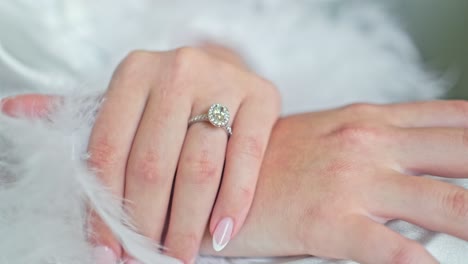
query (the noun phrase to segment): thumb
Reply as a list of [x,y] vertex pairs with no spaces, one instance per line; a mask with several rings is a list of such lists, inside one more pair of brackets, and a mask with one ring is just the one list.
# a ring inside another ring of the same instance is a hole
[[50,113],[52,104],[61,97],[53,95],[31,94],[25,94],[21,95],[10,97],[5,98],[0,101],[0,110],[5,114],[12,117],[41,118],[46,116]]

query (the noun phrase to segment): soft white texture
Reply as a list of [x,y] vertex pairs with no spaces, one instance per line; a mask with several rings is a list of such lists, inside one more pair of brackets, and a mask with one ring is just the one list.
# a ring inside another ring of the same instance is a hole
[[[82,0],[57,1],[53,0],[12,0],[0,2],[0,97],[25,92],[59,93],[67,96],[65,104],[51,117],[52,123],[16,120],[0,115],[0,202],[0,263],[16,264],[31,263],[93,263],[86,239],[86,204],[90,204],[100,212],[132,253],[149,263],[172,263],[165,257],[151,253],[152,246],[120,221],[125,218],[116,203],[98,183],[92,172],[86,169],[84,160],[85,149],[99,99],[118,61],[133,49],[163,50],[206,40],[216,41],[230,46],[242,53],[257,71],[277,84],[283,95],[284,114],[319,109],[359,101],[384,103],[435,98],[443,92],[445,84],[422,70],[418,53],[405,33],[396,26],[382,8],[365,1],[248,0],[157,1],[143,0],[138,1]],[[437,235],[401,222],[390,224],[409,237],[420,240],[444,263],[463,263],[468,257],[467,243],[445,235]],[[243,263],[255,260],[202,258],[197,263]],[[330,261],[309,258],[299,260],[300,263],[330,263]],[[258,262],[284,262],[284,259],[263,259]]]

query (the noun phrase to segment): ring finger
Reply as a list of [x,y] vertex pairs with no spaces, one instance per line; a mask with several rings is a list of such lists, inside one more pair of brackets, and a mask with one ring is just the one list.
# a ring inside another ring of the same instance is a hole
[[[186,263],[192,263],[198,251],[199,245],[209,218],[216,196],[219,186],[225,157],[226,145],[228,138],[227,133],[222,128],[218,128],[207,122],[199,122],[191,125],[188,130],[179,161],[178,171],[176,177],[175,186],[168,231],[165,241],[165,247],[168,249],[167,254],[182,260]],[[231,104],[227,107],[233,113],[237,112],[238,105]],[[203,112],[200,107],[194,106],[193,113],[198,114]],[[229,100],[221,100],[218,102],[224,102]],[[207,103],[202,106],[206,107]],[[233,119],[232,113],[230,118]]]

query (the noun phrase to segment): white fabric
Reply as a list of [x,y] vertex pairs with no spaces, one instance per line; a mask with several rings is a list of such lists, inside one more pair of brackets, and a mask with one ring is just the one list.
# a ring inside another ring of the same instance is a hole
[[[233,1],[223,0],[182,1],[144,0],[136,1],[86,0],[11,0],[0,3],[0,97],[25,92],[60,93],[70,98],[57,114],[52,125],[13,120],[0,114],[0,149],[4,150],[0,155],[0,253],[0,263],[71,263],[92,263],[86,236],[84,203],[89,202],[101,212],[132,253],[151,263],[172,263],[166,257],[154,255],[144,240],[119,222],[123,215],[85,166],[82,158],[98,101],[93,99],[78,100],[73,96],[102,93],[117,62],[133,49],[163,50],[206,40],[216,41],[231,46],[243,54],[257,71],[277,84],[282,93],[285,114],[337,106],[358,101],[384,103],[435,98],[443,93],[445,84],[422,69],[418,53],[409,39],[382,8],[368,1],[244,0]],[[443,234],[435,234],[402,222],[396,222],[389,225],[409,237],[420,240],[442,263],[459,264],[468,261],[468,243]],[[199,258],[198,263],[283,263],[290,260],[296,263],[333,263],[332,261],[309,258],[297,260],[280,258],[274,259],[224,259]],[[458,181],[467,188],[467,181]]]

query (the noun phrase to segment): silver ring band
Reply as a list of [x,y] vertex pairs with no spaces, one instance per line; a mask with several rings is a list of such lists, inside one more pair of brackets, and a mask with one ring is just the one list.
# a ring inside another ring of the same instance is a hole
[[209,109],[207,114],[203,114],[195,116],[189,119],[188,124],[188,126],[198,122],[208,122],[212,124],[212,125],[216,127],[223,128],[230,137],[232,134],[232,129],[229,125],[230,115],[229,110],[224,106],[220,104],[213,104]]

